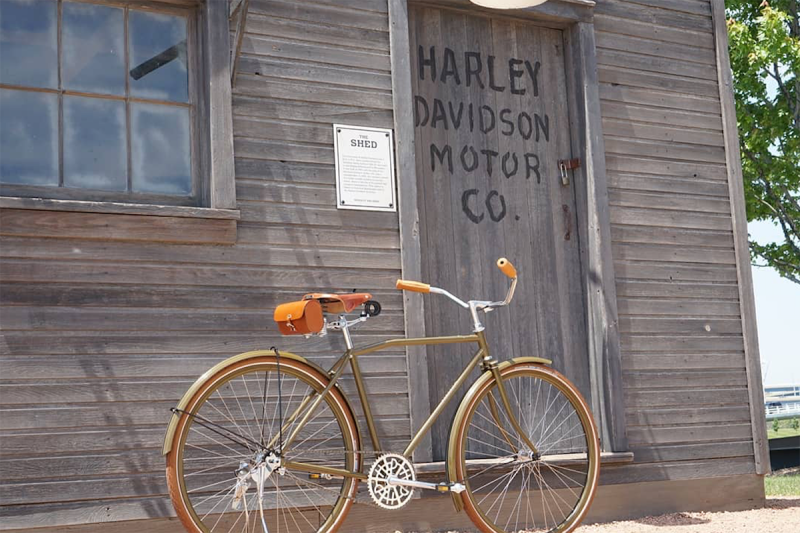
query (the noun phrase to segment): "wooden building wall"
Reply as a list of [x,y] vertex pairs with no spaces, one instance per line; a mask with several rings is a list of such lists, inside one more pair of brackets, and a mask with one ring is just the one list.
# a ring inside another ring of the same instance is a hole
[[711,3],[707,0],[634,1],[602,0],[595,7],[598,71],[607,171],[628,439],[635,465],[607,470],[603,476],[610,482],[689,479],[756,473],[740,302],[724,138]]
[[[233,99],[237,201],[242,214],[236,246],[152,243],[145,240],[117,241],[75,231],[62,238],[9,235],[9,225],[2,226],[0,365],[0,529],[153,518],[173,515],[166,493],[160,447],[170,408],[198,374],[228,354],[279,345],[329,363],[334,340],[288,342],[279,338],[270,318],[275,304],[311,289],[370,290],[384,306],[384,314],[358,334],[362,340],[403,334],[402,297],[391,287],[401,271],[397,214],[336,211],[331,124],[337,122],[393,128],[387,0],[252,0]],[[594,11],[626,406],[627,433],[635,464],[605,468],[601,479],[607,484],[753,475],[755,471],[743,332],[711,5],[708,0],[599,0]],[[364,359],[383,430],[400,439],[409,433],[406,362],[402,351]],[[41,211],[57,227],[61,213]]]
[[[401,273],[397,214],[336,210],[332,122],[392,128],[393,124],[387,2],[347,1],[308,2],[252,0],[233,99],[237,201],[241,214],[235,246],[155,243],[147,233],[134,242],[101,238],[89,228],[65,230],[66,212],[29,211],[52,236],[61,233],[69,238],[37,238],[37,227],[22,229],[18,211],[4,213],[2,247],[0,421],[0,529],[155,517],[173,514],[166,492],[161,444],[171,408],[200,373],[225,357],[275,345],[305,355],[325,366],[344,348],[335,334],[321,340],[280,338],[271,316],[276,305],[313,290],[370,291],[383,305],[383,314],[355,333],[360,343],[403,334],[402,297],[393,284]],[[363,358],[363,365],[382,434],[389,434],[389,448],[398,437],[407,443],[410,433],[405,353],[400,350]]]

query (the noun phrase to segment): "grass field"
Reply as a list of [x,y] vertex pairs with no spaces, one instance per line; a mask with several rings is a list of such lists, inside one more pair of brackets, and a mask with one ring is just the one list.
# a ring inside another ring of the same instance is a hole
[[769,439],[787,437],[800,435],[800,429],[796,430],[790,428],[786,428],[782,427],[777,432],[773,431],[772,427],[769,427],[767,432]]
[[765,492],[767,497],[774,496],[800,496],[800,471],[795,471],[794,473],[785,475],[769,475],[765,477]]
[[768,422],[767,429],[768,439],[787,437],[800,435],[800,427],[796,429],[792,428],[792,419],[784,419],[778,421],[779,428],[777,432],[775,431],[773,422]]

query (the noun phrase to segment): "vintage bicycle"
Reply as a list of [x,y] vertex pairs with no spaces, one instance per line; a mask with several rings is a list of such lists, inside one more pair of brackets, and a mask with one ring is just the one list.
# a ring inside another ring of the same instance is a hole
[[[508,305],[513,299],[518,274],[510,262],[501,258],[496,264],[511,281],[504,301],[462,300],[443,289],[413,281],[397,280],[397,289],[442,295],[470,312],[473,333],[459,336],[393,339],[356,349],[350,330],[380,313],[380,305],[368,294],[307,294],[302,300],[279,306],[274,315],[283,334],[324,335],[331,330],[343,334],[346,350],[328,371],[300,356],[275,349],[242,353],[214,366],[192,385],[173,412],[163,446],[170,495],[180,520],[189,532],[333,533],[341,526],[355,501],[397,510],[410,502],[415,489],[428,489],[451,495],[456,510],[465,510],[476,526],[485,533],[572,532],[587,513],[597,486],[600,453],[597,432],[588,406],[578,390],[545,359],[522,356],[499,362],[491,355],[480,315]],[[359,356],[401,346],[468,343],[477,345],[473,358],[400,454],[382,448],[359,364]],[[442,480],[419,480],[411,455],[476,367],[482,370],[462,400],[452,421]],[[364,448],[355,410],[341,388],[342,376],[349,365],[372,447]],[[365,483],[367,490],[358,491],[359,483]],[[347,317],[360,309],[358,318]],[[337,317],[329,323],[325,315]]]

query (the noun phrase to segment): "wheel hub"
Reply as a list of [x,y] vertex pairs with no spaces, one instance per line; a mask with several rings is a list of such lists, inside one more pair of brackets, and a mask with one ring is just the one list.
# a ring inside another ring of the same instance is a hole
[[541,459],[541,454],[537,452],[534,452],[530,450],[519,450],[516,455],[516,461],[522,463],[533,462],[537,461]]
[[279,474],[283,474],[281,466],[281,459],[274,451],[259,450],[249,462],[241,462],[238,469],[235,471],[236,483],[231,505],[232,509],[239,510],[246,499],[246,494],[252,483],[256,483],[259,501],[263,499],[263,489],[265,481],[277,470]]

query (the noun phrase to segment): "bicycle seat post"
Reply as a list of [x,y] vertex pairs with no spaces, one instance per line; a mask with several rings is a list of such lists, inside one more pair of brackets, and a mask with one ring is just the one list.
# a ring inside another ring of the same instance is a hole
[[339,315],[339,322],[341,326],[341,330],[343,334],[346,346],[348,350],[353,350],[353,344],[351,336],[349,330],[349,325],[347,319],[345,315]]

